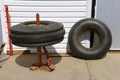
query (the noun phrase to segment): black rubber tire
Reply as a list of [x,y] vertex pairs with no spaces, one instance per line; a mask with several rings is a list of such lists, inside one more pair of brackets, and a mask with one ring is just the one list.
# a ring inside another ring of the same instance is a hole
[[52,32],[57,31],[63,28],[63,24],[61,23],[50,21],[40,21],[40,24],[44,24],[45,26],[44,27],[40,26],[28,26],[28,24],[36,24],[36,21],[26,21],[28,22],[24,22],[17,25],[11,27],[11,33],[20,34],[30,34],[28,35],[33,34],[42,34]]
[[36,47],[47,46],[55,44],[60,42],[65,38],[63,37],[57,39],[56,40],[50,41],[39,43],[32,43],[31,44],[29,43],[24,44],[26,43],[17,43],[13,41],[11,42],[15,45],[25,47]]
[[[12,33],[10,34],[10,38],[11,38],[13,42],[20,43],[39,43],[43,42],[52,41],[59,38],[64,37],[65,31],[66,30],[62,29],[61,30],[48,33],[40,34],[29,35],[17,34]],[[31,38],[32,38],[32,39],[31,40]]]
[[[110,31],[107,25],[103,22],[99,20],[91,18],[86,18],[88,19],[84,19],[77,22],[72,28],[69,34],[68,43],[71,51],[70,55],[71,55],[78,58],[87,59],[99,59],[104,57],[111,46],[112,40],[111,32]],[[80,38],[83,33],[84,35],[84,32],[89,31],[87,30],[97,33],[98,36],[100,41],[99,42],[99,43],[95,45],[95,46],[91,48],[87,48],[82,45],[79,41],[78,39]]]

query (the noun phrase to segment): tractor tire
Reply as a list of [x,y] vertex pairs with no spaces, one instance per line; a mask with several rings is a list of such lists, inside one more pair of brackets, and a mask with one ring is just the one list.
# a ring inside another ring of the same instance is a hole
[[65,37],[60,37],[62,38],[59,38],[55,40],[45,42],[37,43],[18,43],[13,41],[12,43],[15,45],[25,47],[36,47],[47,46],[55,44],[61,42],[64,38]]
[[29,22],[24,22],[19,24],[12,27],[11,26],[11,31],[10,35],[9,35],[12,40],[12,43],[18,46],[28,47],[32,47],[45,46],[51,45],[59,42],[63,40],[65,32],[64,27],[63,29],[63,24],[61,23],[49,21],[42,21],[40,22],[40,26],[36,26],[36,21],[27,21]]
[[52,32],[57,31],[63,28],[63,24],[61,23],[49,21],[40,21],[40,24],[42,25],[38,26],[36,25],[30,26],[30,24],[33,25],[31,24],[36,24],[36,21],[26,21],[28,22],[23,22],[17,25],[11,27],[11,33],[20,34],[30,34],[28,35],[33,34],[31,35],[36,34],[42,34]]
[[10,39],[11,38],[13,42],[20,43],[38,43],[51,41],[55,40],[59,38],[64,37],[65,31],[66,30],[62,29],[61,30],[54,32],[56,31],[53,32],[41,34],[28,35],[18,34],[11,33],[10,35]]
[[[110,49],[112,41],[112,38],[111,33],[107,25],[103,22],[97,19],[89,18],[85,19],[84,19],[77,22],[72,28],[69,34],[68,43],[71,51],[70,54],[71,55],[78,58],[87,59],[99,59],[104,57],[109,49]],[[80,38],[86,31],[90,31],[94,32],[97,36],[95,40],[95,44],[94,46],[90,48],[87,48],[81,44],[79,40]]]

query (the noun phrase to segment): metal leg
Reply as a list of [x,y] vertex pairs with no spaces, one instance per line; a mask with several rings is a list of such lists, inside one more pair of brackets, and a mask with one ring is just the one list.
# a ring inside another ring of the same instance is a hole
[[30,67],[30,70],[35,71],[33,70],[37,70],[43,65],[42,62],[42,58],[41,47],[38,47],[37,50],[38,57],[37,58],[37,63],[32,65],[32,67]]
[[41,66],[42,64],[42,58],[41,47],[39,47],[37,48],[38,56],[38,66]]
[[[33,64],[33,66],[29,68],[31,69],[29,70],[34,70],[32,71],[37,70],[39,69],[43,66],[44,66],[46,65],[42,65],[44,64],[42,62],[42,55],[41,48],[43,47],[38,47],[37,49],[38,55],[38,57],[37,62],[38,60],[37,64]],[[47,65],[48,69],[47,70],[49,71],[53,71],[55,69],[55,65],[52,63],[52,59],[50,57],[46,48],[44,46],[43,48],[46,55],[47,61]],[[45,68],[44,69],[46,70]]]
[[53,71],[55,69],[55,65],[52,63],[52,59],[50,57],[46,48],[44,46],[43,48],[44,50],[46,55],[48,68],[49,68],[49,71]]

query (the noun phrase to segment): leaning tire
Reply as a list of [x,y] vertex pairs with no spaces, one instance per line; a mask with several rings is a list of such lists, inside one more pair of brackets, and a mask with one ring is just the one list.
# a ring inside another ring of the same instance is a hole
[[[97,59],[101,58],[105,56],[110,47],[112,42],[112,38],[111,33],[106,24],[99,20],[95,19],[87,18],[89,19],[84,19],[80,21],[77,22],[72,28],[69,34],[69,38],[68,40],[69,46],[71,50],[71,53],[69,53],[73,56],[78,57],[76,58],[89,59]],[[93,47],[89,48],[84,47],[80,42],[79,40],[80,38],[86,31],[93,31],[98,36],[96,40],[97,40],[99,41],[95,41],[95,45]]]

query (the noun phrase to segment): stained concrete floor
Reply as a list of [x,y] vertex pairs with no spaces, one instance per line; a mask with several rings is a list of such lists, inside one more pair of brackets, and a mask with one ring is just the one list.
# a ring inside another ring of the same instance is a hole
[[29,70],[29,68],[32,64],[36,62],[36,60],[37,56],[32,54],[26,54],[22,55],[15,55],[10,57],[9,59],[2,62],[0,62],[0,66],[1,64],[2,68],[0,68],[0,80],[120,80],[120,54],[108,54],[105,58],[98,60],[84,60],[71,57],[52,57],[53,62],[56,66],[56,69],[52,72],[48,72],[44,70],[40,70],[34,71]]

